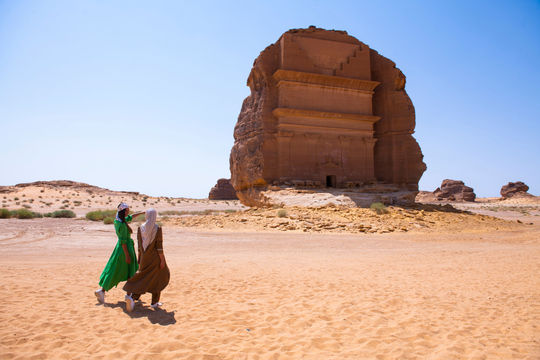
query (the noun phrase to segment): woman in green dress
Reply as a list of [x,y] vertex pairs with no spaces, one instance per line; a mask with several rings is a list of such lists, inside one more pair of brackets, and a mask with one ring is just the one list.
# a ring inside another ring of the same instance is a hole
[[142,214],[142,212],[129,215],[129,206],[123,202],[118,206],[118,210],[114,224],[115,229],[118,241],[100,277],[99,284],[101,288],[94,292],[97,298],[100,303],[104,303],[105,296],[105,292],[116,286],[120,282],[125,281],[134,275],[138,268],[137,260],[134,248],[134,243],[131,237],[132,230],[128,224],[134,216]]

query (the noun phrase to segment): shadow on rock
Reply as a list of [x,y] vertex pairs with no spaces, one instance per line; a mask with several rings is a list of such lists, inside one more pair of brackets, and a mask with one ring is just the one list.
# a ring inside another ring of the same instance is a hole
[[393,205],[404,209],[408,209],[421,210],[428,212],[436,212],[455,213],[468,214],[472,214],[470,211],[458,209],[449,204],[425,204],[417,203],[409,205]]

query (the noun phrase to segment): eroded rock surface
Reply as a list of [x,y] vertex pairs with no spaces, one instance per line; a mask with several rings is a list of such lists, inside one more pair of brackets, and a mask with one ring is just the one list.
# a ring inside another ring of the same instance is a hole
[[500,193],[503,198],[509,198],[515,196],[531,196],[528,192],[529,188],[526,184],[520,181],[516,181],[518,182],[510,182],[506,185],[505,185],[501,188]]
[[217,184],[210,190],[208,198],[211,200],[237,200],[236,192],[234,188],[231,184],[229,179],[218,179]]
[[[267,205],[270,198],[261,194],[272,188],[311,188],[323,191],[327,188],[354,189],[357,193],[368,187],[368,193],[384,194],[390,203],[413,202],[418,189],[418,181],[426,168],[420,148],[413,136],[415,124],[414,107],[405,90],[405,77],[395,64],[344,31],[330,31],[311,27],[307,29],[293,29],[283,34],[278,41],[265,49],[255,61],[247,82],[252,92],[244,101],[234,132],[235,142],[230,155],[231,181],[242,203],[253,206]],[[399,194],[393,197],[389,188]]]
[[466,201],[473,202],[476,197],[473,188],[466,186],[463,181],[458,180],[444,179],[440,187],[436,189],[433,193],[439,201],[443,200],[454,201]]

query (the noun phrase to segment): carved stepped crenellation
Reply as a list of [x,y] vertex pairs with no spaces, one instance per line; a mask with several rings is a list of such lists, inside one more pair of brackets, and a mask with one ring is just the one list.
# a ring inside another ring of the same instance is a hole
[[354,51],[353,56],[348,56],[346,60],[340,64],[339,68],[335,70],[335,76],[354,78],[366,80],[370,80],[370,73],[365,69],[369,69],[369,53],[368,49],[363,49],[362,46],[358,46]]

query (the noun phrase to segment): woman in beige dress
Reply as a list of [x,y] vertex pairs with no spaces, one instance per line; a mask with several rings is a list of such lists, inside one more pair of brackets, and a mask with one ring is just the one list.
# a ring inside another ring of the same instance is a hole
[[159,301],[161,292],[169,283],[170,273],[166,263],[163,251],[163,240],[161,227],[156,224],[157,212],[153,209],[146,210],[146,222],[140,226],[137,233],[139,260],[139,268],[135,275],[128,280],[123,288],[127,292],[126,301],[126,307],[129,312],[133,311],[134,304],[134,300],[138,300],[142,294],[148,292],[152,294],[152,300],[151,307],[156,308],[164,305]]

